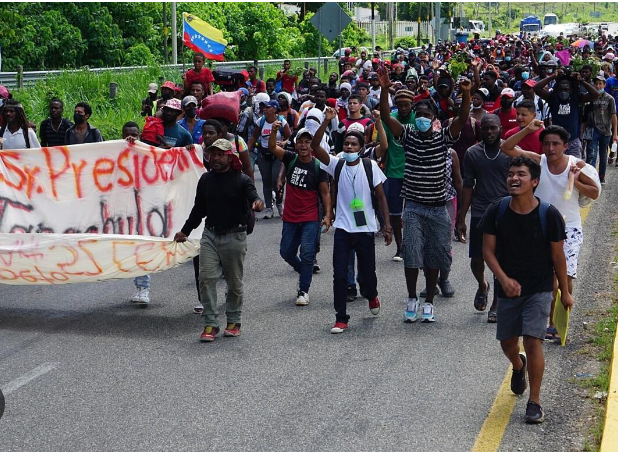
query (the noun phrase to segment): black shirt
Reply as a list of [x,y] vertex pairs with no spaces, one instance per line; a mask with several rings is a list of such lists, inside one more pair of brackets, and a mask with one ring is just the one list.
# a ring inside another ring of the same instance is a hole
[[[496,257],[501,267],[508,277],[517,281],[521,286],[521,296],[529,295],[541,292],[548,292],[553,290],[554,269],[551,254],[550,242],[559,242],[566,239],[565,224],[561,214],[554,206],[550,206],[547,212],[547,238],[544,237],[539,216],[539,205],[529,214],[521,215],[514,212],[509,205],[499,221],[496,230],[496,217],[500,200],[496,200],[488,208],[479,224],[484,233],[497,236],[496,249]],[[505,299],[506,295],[498,283],[498,296]]]
[[51,118],[48,118],[41,122],[39,129],[40,133],[40,143],[42,147],[49,147],[66,145],[65,139],[66,131],[74,124],[63,117],[57,130],[53,128]]
[[202,219],[206,217],[205,223],[207,227],[213,228],[217,232],[223,232],[242,225],[247,225],[246,215],[250,204],[259,199],[254,183],[247,175],[231,169],[223,174],[211,171],[202,175],[197,186],[194,206],[187,220],[181,230],[184,234],[189,235],[191,231],[199,226]]

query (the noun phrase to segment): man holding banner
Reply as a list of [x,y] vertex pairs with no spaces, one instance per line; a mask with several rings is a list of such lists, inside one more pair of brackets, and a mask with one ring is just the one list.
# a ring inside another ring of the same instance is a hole
[[203,342],[213,342],[219,332],[216,283],[223,272],[228,288],[226,306],[227,327],[224,332],[225,336],[236,337],[240,335],[242,305],[243,301],[243,282],[244,260],[247,248],[247,230],[248,206],[258,212],[264,210],[264,204],[258,195],[253,181],[246,175],[241,172],[242,165],[230,142],[224,139],[217,139],[207,150],[210,155],[211,171],[203,175],[198,182],[194,206],[184,226],[174,237],[175,242],[185,242],[191,231],[199,226],[203,218],[206,217],[204,230],[200,244],[200,286],[201,300],[204,307],[205,328],[199,340]]

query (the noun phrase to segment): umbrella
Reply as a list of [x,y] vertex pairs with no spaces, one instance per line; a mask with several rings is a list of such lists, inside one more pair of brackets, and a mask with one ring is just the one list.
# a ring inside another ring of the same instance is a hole
[[586,46],[587,45],[591,48],[593,48],[594,44],[594,43],[588,40],[580,38],[581,39],[578,39],[571,44],[571,46],[575,46],[579,48],[582,48]]

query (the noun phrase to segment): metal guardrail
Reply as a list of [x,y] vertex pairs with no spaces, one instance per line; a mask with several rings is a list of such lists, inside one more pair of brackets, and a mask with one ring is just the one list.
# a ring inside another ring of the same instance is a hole
[[[99,73],[111,71],[116,72],[129,72],[141,69],[147,69],[147,66],[116,67],[102,68],[88,68],[86,65],[83,69],[69,70],[29,71],[22,72],[23,82],[24,86],[31,85],[38,81],[51,77],[67,73],[75,73],[86,70],[93,73]],[[256,63],[252,59],[245,61],[215,62],[212,65],[212,69],[220,68],[241,69]],[[18,80],[19,72],[0,72],[0,85],[4,85],[8,88],[14,88],[18,87]],[[300,63],[312,65],[324,64],[324,61],[330,62],[338,59],[331,57],[310,57],[306,58],[297,58],[289,59],[294,67],[294,63]],[[274,59],[257,61],[257,66],[261,68],[266,66],[277,65],[281,66],[286,59]],[[183,69],[183,64],[175,65],[160,65],[161,68],[176,70],[181,73]],[[187,63],[184,69],[189,69],[193,66]]]

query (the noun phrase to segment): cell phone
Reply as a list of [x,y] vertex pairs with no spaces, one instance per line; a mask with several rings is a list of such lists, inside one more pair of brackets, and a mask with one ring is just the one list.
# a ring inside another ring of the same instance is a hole
[[367,224],[365,213],[364,211],[354,211],[353,213],[356,225],[356,226],[360,227],[362,226],[366,226]]

